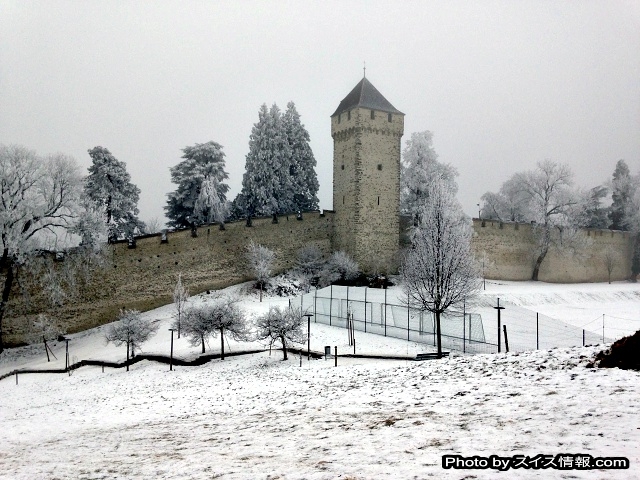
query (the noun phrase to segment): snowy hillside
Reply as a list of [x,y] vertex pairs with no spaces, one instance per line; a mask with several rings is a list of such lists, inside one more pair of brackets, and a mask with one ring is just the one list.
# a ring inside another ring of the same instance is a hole
[[[503,354],[456,356],[437,361],[347,359],[311,360],[295,356],[283,363],[280,351],[215,360],[201,367],[179,367],[170,373],[166,365],[144,362],[133,365],[130,371],[84,367],[69,375],[38,374],[20,375],[18,386],[12,376],[0,382],[0,479],[138,479],[165,478],[202,479],[300,479],[527,478],[640,479],[640,427],[640,372],[584,368],[601,346],[592,346]],[[630,315],[638,287],[632,284],[571,286],[510,283],[490,286],[487,295],[565,315],[588,305],[583,295],[591,289],[600,304],[616,305],[615,300],[621,294],[621,313],[613,309],[609,315]],[[565,471],[512,469],[503,474],[493,470],[444,470],[441,465],[443,454],[490,456],[588,454],[594,457],[628,457],[630,470]],[[103,327],[71,336],[70,353],[79,359],[124,360],[124,349],[104,344]],[[358,353],[411,357],[428,349],[416,343],[356,332]],[[0,374],[19,368],[64,366],[63,344],[53,347],[58,359],[48,363],[40,346],[14,350],[1,356]],[[168,354],[172,305],[145,313],[162,324],[158,334],[142,348],[147,353]],[[340,353],[348,351],[346,330],[312,323],[311,349],[321,351],[324,345],[337,345]],[[241,301],[246,312],[261,312],[271,304],[287,304],[289,299],[271,298],[261,304],[252,296]],[[175,354],[183,358],[197,357],[200,347],[175,338]],[[230,342],[232,352],[260,346]],[[219,339],[211,341],[211,351],[218,351]],[[193,299],[197,302],[207,301],[207,295]]]

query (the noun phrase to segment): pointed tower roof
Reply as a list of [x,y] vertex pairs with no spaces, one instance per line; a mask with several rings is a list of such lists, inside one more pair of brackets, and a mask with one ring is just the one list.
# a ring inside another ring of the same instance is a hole
[[341,102],[332,117],[343,112],[355,107],[362,107],[389,113],[404,114],[395,108],[369,81],[366,77],[364,77]]

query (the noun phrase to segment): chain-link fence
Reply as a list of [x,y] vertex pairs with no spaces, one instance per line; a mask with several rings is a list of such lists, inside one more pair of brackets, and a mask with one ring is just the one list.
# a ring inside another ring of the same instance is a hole
[[[366,288],[354,287],[332,286],[301,296],[299,301],[303,310],[313,314],[315,322],[346,328],[349,320],[353,322],[355,330],[437,346],[436,322],[433,314],[395,303],[387,303],[387,291],[372,291]],[[489,353],[497,351],[497,344],[486,342],[481,315],[462,311],[441,315],[441,339],[443,349],[472,353]]]

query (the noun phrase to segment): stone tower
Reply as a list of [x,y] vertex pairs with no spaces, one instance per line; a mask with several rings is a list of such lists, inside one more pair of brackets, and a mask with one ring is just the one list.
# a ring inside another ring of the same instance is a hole
[[343,250],[353,256],[365,272],[396,270],[395,257],[399,247],[399,206],[401,139],[404,131],[404,114],[396,108],[364,77],[341,102],[331,118],[331,132],[334,143],[333,170],[333,207],[335,211],[332,244],[333,250]]

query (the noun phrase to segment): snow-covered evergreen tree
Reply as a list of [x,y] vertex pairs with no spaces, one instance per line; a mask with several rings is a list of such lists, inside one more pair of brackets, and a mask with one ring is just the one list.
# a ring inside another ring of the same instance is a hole
[[433,147],[433,134],[429,131],[412,133],[411,139],[407,141],[403,154],[401,166],[401,212],[415,216],[424,200],[429,196],[434,184],[444,184],[454,196],[457,191],[457,185],[454,178],[459,174],[452,165],[442,163],[437,160],[438,156]]
[[318,209],[318,201],[317,194],[319,186],[315,169],[316,163],[313,153],[309,144],[310,140],[309,134],[300,120],[300,116],[295,107],[294,102],[289,102],[283,117],[283,122],[290,149],[289,172],[291,176],[291,209],[305,211]]
[[[168,194],[168,201],[165,207],[166,215],[169,219],[168,225],[178,228],[187,227],[193,222],[200,223],[225,220],[225,210],[221,206],[226,205],[226,194],[229,188],[224,181],[228,178],[228,174],[225,170],[225,155],[220,144],[212,141],[183,148],[183,161],[170,169],[172,182],[178,186],[176,190]],[[202,187],[204,183],[205,187],[204,193]]]
[[85,181],[84,193],[103,213],[104,219],[108,229],[108,240],[112,242],[118,239],[132,236],[136,231],[140,232],[144,229],[144,225],[138,218],[138,204],[140,192],[139,188],[131,182],[131,178],[126,169],[126,163],[116,159],[107,148],[98,146],[88,151],[93,163],[89,168],[89,174]]
[[613,230],[627,230],[629,225],[626,214],[633,199],[635,187],[635,183],[632,179],[629,168],[624,160],[619,160],[616,165],[611,183],[612,191],[612,205],[608,216],[610,221],[609,228]]
[[290,210],[292,204],[291,193],[292,185],[290,171],[291,150],[287,138],[279,108],[274,104],[269,111],[265,103],[259,109],[259,120],[253,127],[249,143],[249,152],[246,157],[246,163],[241,192],[247,216],[271,215]]

